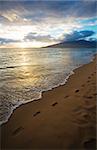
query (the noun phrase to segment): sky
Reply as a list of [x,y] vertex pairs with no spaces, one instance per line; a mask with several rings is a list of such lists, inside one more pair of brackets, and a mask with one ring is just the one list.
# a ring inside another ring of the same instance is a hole
[[97,1],[95,0],[42,0],[10,0],[4,1],[6,0],[1,0],[0,3],[0,48],[7,48],[11,47],[12,48],[17,47],[21,48],[32,47],[39,48],[37,47],[42,47],[62,42],[63,41],[68,41],[87,40],[91,41],[92,40],[97,40],[97,20],[96,9]]

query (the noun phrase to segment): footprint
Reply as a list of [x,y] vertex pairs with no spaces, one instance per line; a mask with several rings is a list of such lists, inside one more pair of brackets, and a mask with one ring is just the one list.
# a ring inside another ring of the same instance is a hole
[[21,126],[19,127],[15,130],[13,131],[12,135],[14,136],[21,132],[24,128]]
[[92,138],[88,140],[83,143],[85,149],[87,150],[91,149],[89,150],[96,150],[96,139],[94,138]]
[[76,91],[75,89],[75,93],[79,92],[78,88]]
[[93,82],[92,84],[95,85],[97,84]]
[[89,79],[91,79],[90,75],[88,78]]
[[87,112],[83,112],[79,111],[78,114],[77,112],[75,118],[73,122],[79,126],[82,127],[83,126],[87,126],[88,125],[90,120],[90,116]]
[[97,93],[92,94],[95,96],[97,95]]
[[95,75],[93,74],[92,72],[91,76]]
[[82,96],[85,98],[90,99],[94,98],[91,96]]
[[67,95],[63,98],[68,98],[70,96],[68,95]]
[[40,111],[37,111],[34,115],[33,113],[33,117],[38,116],[36,115],[40,114]]
[[54,106],[58,104],[57,102],[56,102],[51,105]]
[[86,85],[84,84],[80,85],[83,87]]

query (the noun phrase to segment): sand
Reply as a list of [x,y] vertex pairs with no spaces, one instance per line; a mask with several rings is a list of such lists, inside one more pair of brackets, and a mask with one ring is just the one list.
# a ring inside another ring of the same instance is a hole
[[46,92],[44,92],[42,98],[39,100],[22,105],[16,109],[10,118],[8,122],[1,126],[1,149],[29,149],[61,149],[68,150],[75,149],[80,150],[96,149],[96,97],[97,93],[96,88],[96,58],[94,61],[79,68],[75,70],[73,75],[69,78],[66,84],[58,87]]

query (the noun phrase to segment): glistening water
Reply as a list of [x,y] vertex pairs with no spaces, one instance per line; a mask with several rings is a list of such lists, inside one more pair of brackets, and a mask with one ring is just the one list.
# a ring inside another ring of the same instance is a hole
[[0,124],[1,124],[7,121],[10,116],[12,112],[15,108],[23,103],[28,103],[26,102],[32,101],[36,99],[40,99],[42,91],[45,91],[65,83],[67,77],[70,75],[71,71],[78,67],[91,61],[96,50],[94,49],[88,48],[90,49],[82,48],[75,49],[63,48],[50,48],[30,49],[32,48],[26,49],[9,49],[5,48],[7,49],[0,49]]

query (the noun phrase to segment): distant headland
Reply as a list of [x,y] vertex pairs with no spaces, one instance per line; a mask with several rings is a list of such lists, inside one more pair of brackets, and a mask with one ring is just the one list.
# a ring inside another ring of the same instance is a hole
[[97,44],[97,41],[92,41],[82,40],[78,40],[76,41],[64,41],[60,43],[48,46],[44,47],[45,48],[96,48]]

